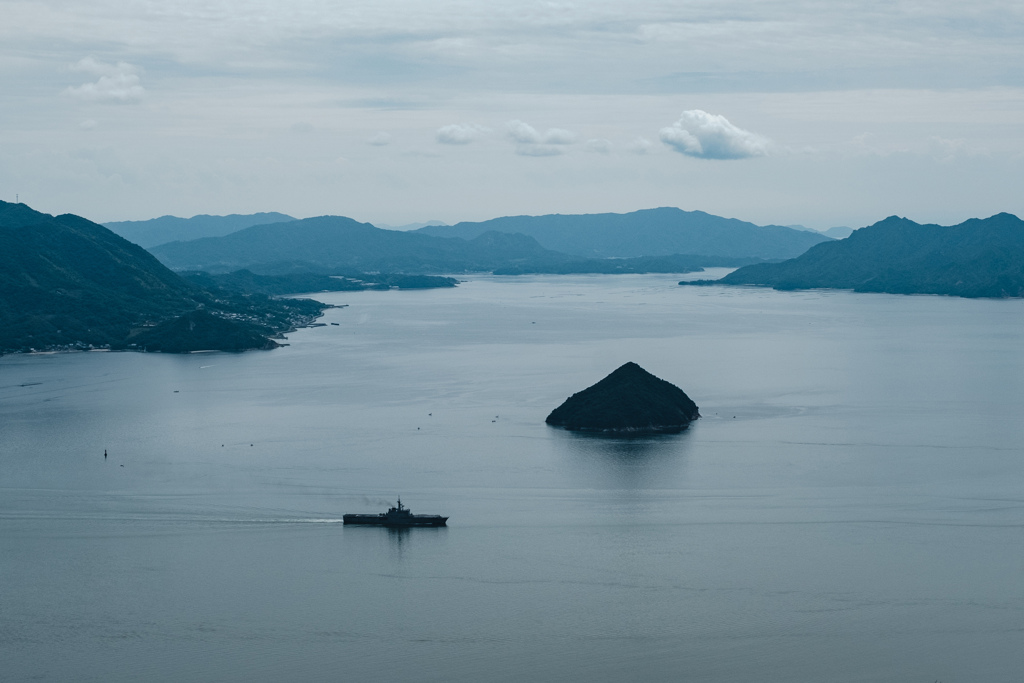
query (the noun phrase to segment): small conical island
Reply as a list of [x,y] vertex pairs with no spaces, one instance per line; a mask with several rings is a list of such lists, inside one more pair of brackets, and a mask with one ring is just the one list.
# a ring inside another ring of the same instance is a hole
[[651,374],[635,363],[627,362],[598,383],[571,396],[547,417],[546,424],[573,430],[625,435],[648,433],[673,433],[686,429],[692,421],[700,417],[698,406],[678,387]]

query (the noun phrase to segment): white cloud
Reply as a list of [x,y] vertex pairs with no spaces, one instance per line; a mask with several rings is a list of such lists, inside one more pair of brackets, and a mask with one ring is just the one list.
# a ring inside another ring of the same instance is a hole
[[142,68],[123,62],[112,64],[101,62],[90,56],[83,59],[72,66],[72,70],[85,72],[100,77],[94,82],[83,83],[79,86],[66,88],[66,92],[75,97],[86,100],[116,102],[128,102],[140,100],[145,92],[140,81]]
[[506,123],[507,130],[510,137],[516,144],[516,153],[525,156],[555,156],[563,153],[565,146],[575,143],[577,134],[564,129],[552,128],[542,134],[530,125],[520,120],[513,120]]
[[576,135],[570,131],[564,129],[554,128],[545,132],[543,140],[544,144],[563,145],[573,144],[576,140]]
[[468,144],[474,141],[484,134],[490,132],[490,129],[476,124],[451,124],[439,128],[436,134],[436,139],[438,143],[451,145],[461,145]]
[[393,139],[389,133],[382,131],[380,131],[367,140],[367,143],[374,146],[385,146],[390,144]]
[[509,135],[514,141],[520,144],[539,144],[541,141],[541,135],[537,130],[528,124],[519,120],[513,120],[506,123]]
[[652,143],[648,140],[642,137],[636,137],[627,148],[634,154],[643,155],[648,153],[651,147]]
[[606,139],[588,139],[584,145],[587,151],[604,154],[608,154],[611,152],[612,146],[611,142]]
[[80,122],[78,127],[82,130],[93,130],[98,127],[98,122],[94,119],[88,119]]
[[767,155],[769,142],[764,136],[739,128],[720,115],[711,114],[702,110],[688,110],[681,113],[680,119],[671,126],[662,128],[660,132],[661,141],[676,151],[689,156],[708,159],[739,159]]

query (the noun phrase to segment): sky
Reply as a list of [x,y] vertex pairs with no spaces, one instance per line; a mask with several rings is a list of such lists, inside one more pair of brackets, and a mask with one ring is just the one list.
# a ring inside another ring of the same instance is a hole
[[528,0],[0,0],[0,200],[19,200],[48,213],[75,213],[99,222],[157,217],[278,211],[298,217],[335,214],[380,224],[472,220],[519,214],[622,212],[670,205],[766,224],[862,227],[892,215],[947,225],[1004,211],[1024,215],[1024,3],[1001,0],[946,1],[766,0],[532,2]]

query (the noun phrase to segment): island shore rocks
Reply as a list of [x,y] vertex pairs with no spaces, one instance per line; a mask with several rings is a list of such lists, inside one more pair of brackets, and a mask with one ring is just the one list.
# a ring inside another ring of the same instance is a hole
[[635,363],[628,362],[594,385],[571,396],[547,417],[546,424],[572,430],[604,433],[612,435],[625,435],[649,433],[673,433],[686,429],[692,421],[700,417],[698,406],[678,387],[651,374]]

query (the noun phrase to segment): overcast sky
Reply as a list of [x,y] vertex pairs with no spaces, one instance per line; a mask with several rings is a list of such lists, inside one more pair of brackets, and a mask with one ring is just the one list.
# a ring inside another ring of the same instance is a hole
[[787,1],[771,0],[515,2],[476,0],[0,0],[0,123],[0,200],[20,199],[47,213],[73,212],[98,221],[143,219],[157,216],[281,211],[299,217],[335,213],[375,223],[476,220],[511,214],[622,212],[659,206],[675,206],[765,223],[861,227],[893,214],[945,224],[1004,211],[1024,215],[1024,3],[1007,0]]

